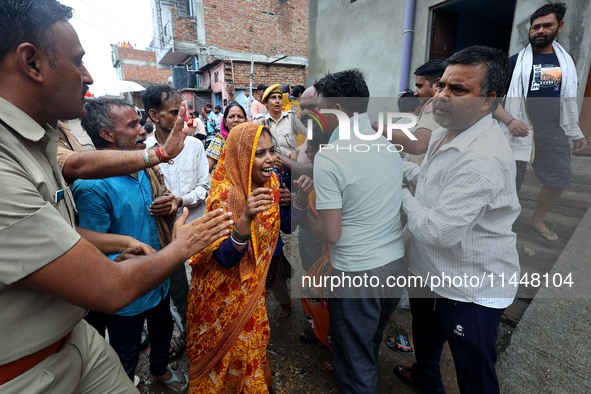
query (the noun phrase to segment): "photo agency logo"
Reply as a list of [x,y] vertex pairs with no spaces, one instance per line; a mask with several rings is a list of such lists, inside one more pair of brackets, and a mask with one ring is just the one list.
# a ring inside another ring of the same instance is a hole
[[[307,136],[308,140],[313,140],[313,135],[314,121],[320,128],[320,130],[328,130],[328,126],[326,121],[322,114],[333,114],[338,119],[339,140],[351,140],[352,134],[359,140],[366,141],[368,143],[356,143],[346,147],[348,151],[365,152],[377,148],[378,151],[383,148],[391,152],[399,152],[403,151],[403,146],[399,144],[383,143],[369,143],[378,140],[382,135],[388,140],[392,140],[392,134],[394,130],[401,130],[411,141],[416,141],[417,139],[410,130],[417,125],[417,118],[414,114],[402,112],[378,112],[377,130],[361,132],[359,126],[359,113],[356,111],[351,119],[344,111],[333,109],[321,109],[318,112],[313,110],[308,112],[309,117],[307,121]],[[339,150],[343,150],[342,146],[337,147],[332,144],[322,144],[318,147],[320,151],[334,149]]]

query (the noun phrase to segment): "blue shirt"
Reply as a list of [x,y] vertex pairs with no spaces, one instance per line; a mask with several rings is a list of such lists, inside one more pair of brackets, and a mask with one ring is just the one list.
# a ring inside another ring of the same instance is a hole
[[208,120],[207,125],[207,134],[215,134],[215,120],[216,116],[214,112],[212,111],[210,111],[207,115]]
[[[78,180],[72,185],[72,190],[78,211],[79,226],[98,232],[127,235],[149,245],[157,251],[161,249],[155,217],[149,214],[149,207],[152,202],[152,191],[149,179],[144,171],[139,171],[137,179],[131,175],[127,175],[95,180]],[[116,314],[126,316],[134,316],[155,306],[168,294],[170,283],[168,279],[160,285],[121,310]],[[120,253],[106,255],[114,260]]]

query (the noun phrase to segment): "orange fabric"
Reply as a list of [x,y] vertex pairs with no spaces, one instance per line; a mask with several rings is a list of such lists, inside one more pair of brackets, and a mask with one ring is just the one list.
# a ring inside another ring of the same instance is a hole
[[[270,209],[257,215],[251,226],[251,237],[247,252],[238,265],[230,269],[223,268],[212,257],[213,252],[217,249],[226,237],[213,243],[197,255],[191,258],[192,272],[192,284],[188,300],[187,323],[187,350],[190,361],[190,392],[195,393],[221,392],[225,390],[240,392],[246,387],[253,392],[265,392],[270,383],[266,358],[266,351],[270,334],[266,311],[265,292],[265,279],[279,233],[280,222],[278,205],[274,204]],[[234,128],[226,141],[215,171],[207,204],[207,211],[222,209],[233,213],[233,218],[236,222],[243,213],[247,197],[251,192],[252,165],[259,138],[264,126],[252,123],[243,123]],[[279,193],[279,180],[274,176],[263,186],[272,189],[274,194]]]
[[4,384],[26,372],[44,360],[52,354],[60,352],[67,344],[71,336],[71,332],[64,337],[49,346],[29,355],[6,364],[0,366],[0,385]]
[[[330,306],[329,299],[325,298],[324,290],[324,278],[330,276],[332,271],[330,256],[327,246],[323,243],[323,254],[306,273],[306,277],[311,279],[311,286],[304,287],[301,291],[302,296],[301,300],[304,311],[308,318],[311,327],[315,335],[325,347],[331,349],[331,341],[329,328],[330,312]],[[316,204],[316,194],[314,190],[309,195],[309,208],[315,216],[317,215]]]
[[310,298],[301,298],[301,302],[305,313],[308,317],[309,323],[315,335],[325,347],[331,349],[330,326],[330,306],[329,299],[324,298],[324,278],[331,275],[332,269],[329,252],[326,249],[323,254],[306,273],[306,277],[310,278],[312,286],[303,288],[301,293],[305,297],[312,297]]

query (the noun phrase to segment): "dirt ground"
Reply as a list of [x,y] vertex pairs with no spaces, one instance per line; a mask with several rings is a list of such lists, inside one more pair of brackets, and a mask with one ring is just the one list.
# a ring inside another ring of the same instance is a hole
[[[278,319],[279,304],[275,300],[271,292],[267,298],[267,304],[271,335],[267,356],[274,378],[274,389],[276,393],[336,393],[340,392],[332,372],[325,367],[325,362],[332,360],[330,351],[317,345],[305,344],[299,340],[299,336],[308,324],[299,299],[292,299],[292,313],[287,319]],[[416,392],[398,380],[392,372],[395,366],[413,364],[414,356],[401,354],[390,350],[382,343],[380,350],[379,393],[412,393]],[[141,393],[172,393],[167,387],[148,378],[147,348],[142,354],[136,372],[141,381],[138,387]],[[392,315],[384,334],[391,335],[410,332],[411,324],[410,310],[399,307]],[[454,366],[450,351],[446,345],[442,357],[441,365],[446,391],[451,394],[459,393],[456,383]],[[296,253],[292,253],[292,248],[297,249],[297,238],[293,236],[284,236],[286,254],[296,270],[300,263]],[[173,369],[179,368],[183,371],[188,372],[188,361],[185,353],[169,366]],[[175,326],[175,336],[179,331]]]

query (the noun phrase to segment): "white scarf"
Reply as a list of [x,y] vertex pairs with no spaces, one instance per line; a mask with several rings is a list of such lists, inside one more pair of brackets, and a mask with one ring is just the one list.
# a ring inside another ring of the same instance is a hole
[[[531,131],[527,137],[515,137],[510,134],[505,123],[499,122],[503,130],[509,139],[516,160],[528,161],[532,160],[533,144],[533,126],[530,121],[527,112],[526,102],[530,77],[533,65],[533,52],[530,44],[519,52],[505,103],[505,110],[516,119],[530,125]],[[560,44],[554,41],[552,46],[561,67],[562,75],[560,97],[560,126],[571,140],[585,138],[578,124],[577,89],[578,82],[575,65],[571,57]]]

